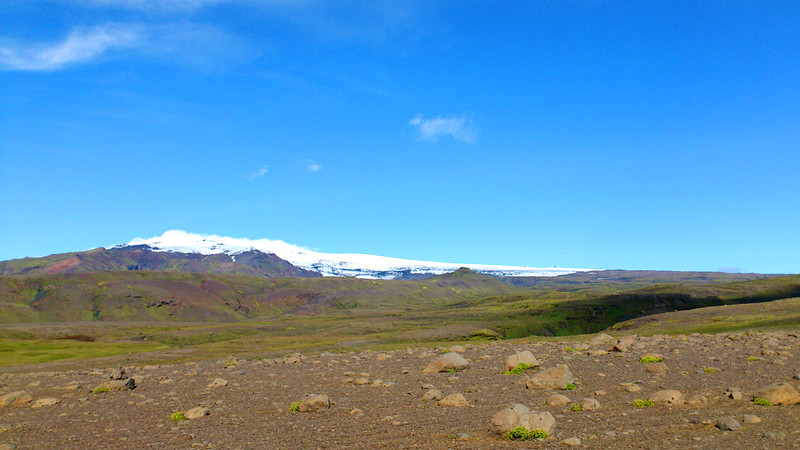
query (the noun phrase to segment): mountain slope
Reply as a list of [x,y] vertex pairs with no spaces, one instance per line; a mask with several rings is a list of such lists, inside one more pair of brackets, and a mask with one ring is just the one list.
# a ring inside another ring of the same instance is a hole
[[164,271],[243,274],[270,277],[319,277],[319,273],[297,267],[273,254],[250,249],[234,255],[224,254],[210,254],[171,252],[157,252],[145,245],[110,248],[100,248],[88,251],[52,255],[41,258],[29,258],[0,262],[0,275],[35,275],[108,271]]

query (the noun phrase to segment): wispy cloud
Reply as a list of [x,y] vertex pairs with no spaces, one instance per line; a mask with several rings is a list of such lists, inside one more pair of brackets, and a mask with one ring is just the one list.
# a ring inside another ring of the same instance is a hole
[[8,70],[35,71],[51,71],[60,69],[66,66],[93,61],[114,50],[133,47],[140,44],[144,37],[140,27],[128,25],[109,24],[87,28],[77,28],[70,32],[64,41],[58,43],[47,45],[36,44],[32,45],[12,45],[4,44],[0,45],[0,68]]
[[148,11],[157,11],[174,12],[198,9],[207,6],[226,2],[229,0],[80,0],[80,2],[96,6],[121,8]]
[[420,139],[433,142],[437,141],[440,137],[450,136],[454,139],[467,143],[474,143],[477,138],[477,130],[474,125],[472,119],[465,115],[452,115],[444,117],[438,116],[428,119],[424,118],[422,114],[418,114],[408,122],[417,130]]
[[154,24],[118,24],[114,23],[88,28],[74,28],[61,43],[37,44],[0,43],[0,70],[43,71],[54,71],[94,62],[112,53],[143,56],[147,61],[162,60],[172,64],[176,62],[207,69],[221,69],[254,56],[256,52],[244,41],[214,26],[189,22]]
[[261,177],[265,176],[268,171],[268,166],[264,165],[259,170],[255,171],[252,172],[244,176],[248,179],[251,180],[251,181]]

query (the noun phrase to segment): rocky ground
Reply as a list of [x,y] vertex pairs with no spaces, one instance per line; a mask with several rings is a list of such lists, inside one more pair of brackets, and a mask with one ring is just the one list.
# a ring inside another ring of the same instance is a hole
[[[758,405],[753,397],[772,399],[772,403],[800,403],[800,360],[800,332],[784,332],[623,338],[612,352],[617,340],[602,334],[580,342],[494,342],[435,349],[419,348],[388,352],[328,353],[272,359],[244,360],[233,356],[219,360],[148,366],[135,366],[53,371],[53,365],[0,369],[0,448],[409,448],[554,448],[572,446],[595,448],[800,448],[800,404]],[[551,430],[546,440],[510,441],[496,430],[515,425],[518,413],[498,412],[518,403],[543,416],[551,416],[555,423],[540,423]],[[504,363],[510,355],[524,361],[529,350],[540,368],[504,375]],[[457,364],[459,354],[469,362],[465,369],[444,360],[440,373],[429,364],[444,356]],[[786,383],[782,397],[762,390],[773,383]],[[639,362],[645,356],[663,362]],[[301,402],[313,393],[320,397]]]

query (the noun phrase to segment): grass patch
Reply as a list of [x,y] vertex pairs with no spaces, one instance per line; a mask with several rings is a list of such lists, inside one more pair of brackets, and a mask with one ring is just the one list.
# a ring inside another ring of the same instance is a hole
[[512,430],[511,430],[506,433],[506,439],[511,440],[520,440],[522,441],[532,439],[547,439],[550,435],[544,430],[528,430],[523,427],[518,427]]
[[641,363],[651,363],[662,362],[664,361],[663,357],[644,356],[646,357],[642,357],[639,361]]
[[654,406],[654,402],[648,399],[637,399],[633,401],[633,406],[639,408],[650,407]]
[[148,342],[91,341],[67,338],[67,339],[26,340],[16,339],[0,339],[0,366],[41,363],[46,362],[64,360],[95,358],[130,353],[160,350],[169,348],[165,345]]
[[704,367],[704,372],[707,373],[711,373],[715,372],[715,369],[710,367],[706,367],[705,369]]
[[538,367],[536,366],[528,364],[520,363],[514,368],[503,373],[505,374],[503,375],[522,374],[524,371],[532,369],[537,371]]
[[582,407],[580,404],[576,403],[575,403],[571,405],[571,410],[574,411],[582,411]]
[[768,406],[772,406],[772,404],[769,400],[759,397],[755,397],[757,398],[754,398],[753,402],[755,405]]
[[566,390],[575,390],[577,388],[575,384],[573,383],[568,383],[566,387]]
[[102,386],[95,388],[92,392],[93,394],[97,394],[109,392],[109,388],[107,387]]
[[300,401],[298,401],[291,404],[290,409],[291,412],[298,412],[299,410]]
[[761,359],[755,356],[748,356],[748,361],[751,362],[758,361]]
[[180,421],[187,420],[186,416],[184,411],[180,411],[173,413],[169,418],[173,421]]

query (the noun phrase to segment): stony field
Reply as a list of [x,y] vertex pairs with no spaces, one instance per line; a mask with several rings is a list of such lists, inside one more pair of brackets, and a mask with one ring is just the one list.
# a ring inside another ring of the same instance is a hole
[[[0,448],[524,448],[741,448],[800,448],[800,332],[781,332],[649,337],[594,335],[583,341],[501,341],[433,349],[419,348],[381,352],[298,354],[277,359],[224,359],[150,366],[86,367],[67,370],[63,364],[0,368]],[[547,439],[509,440],[505,432],[520,425],[547,432]],[[517,374],[503,373],[508,369],[522,361],[534,366]]]

